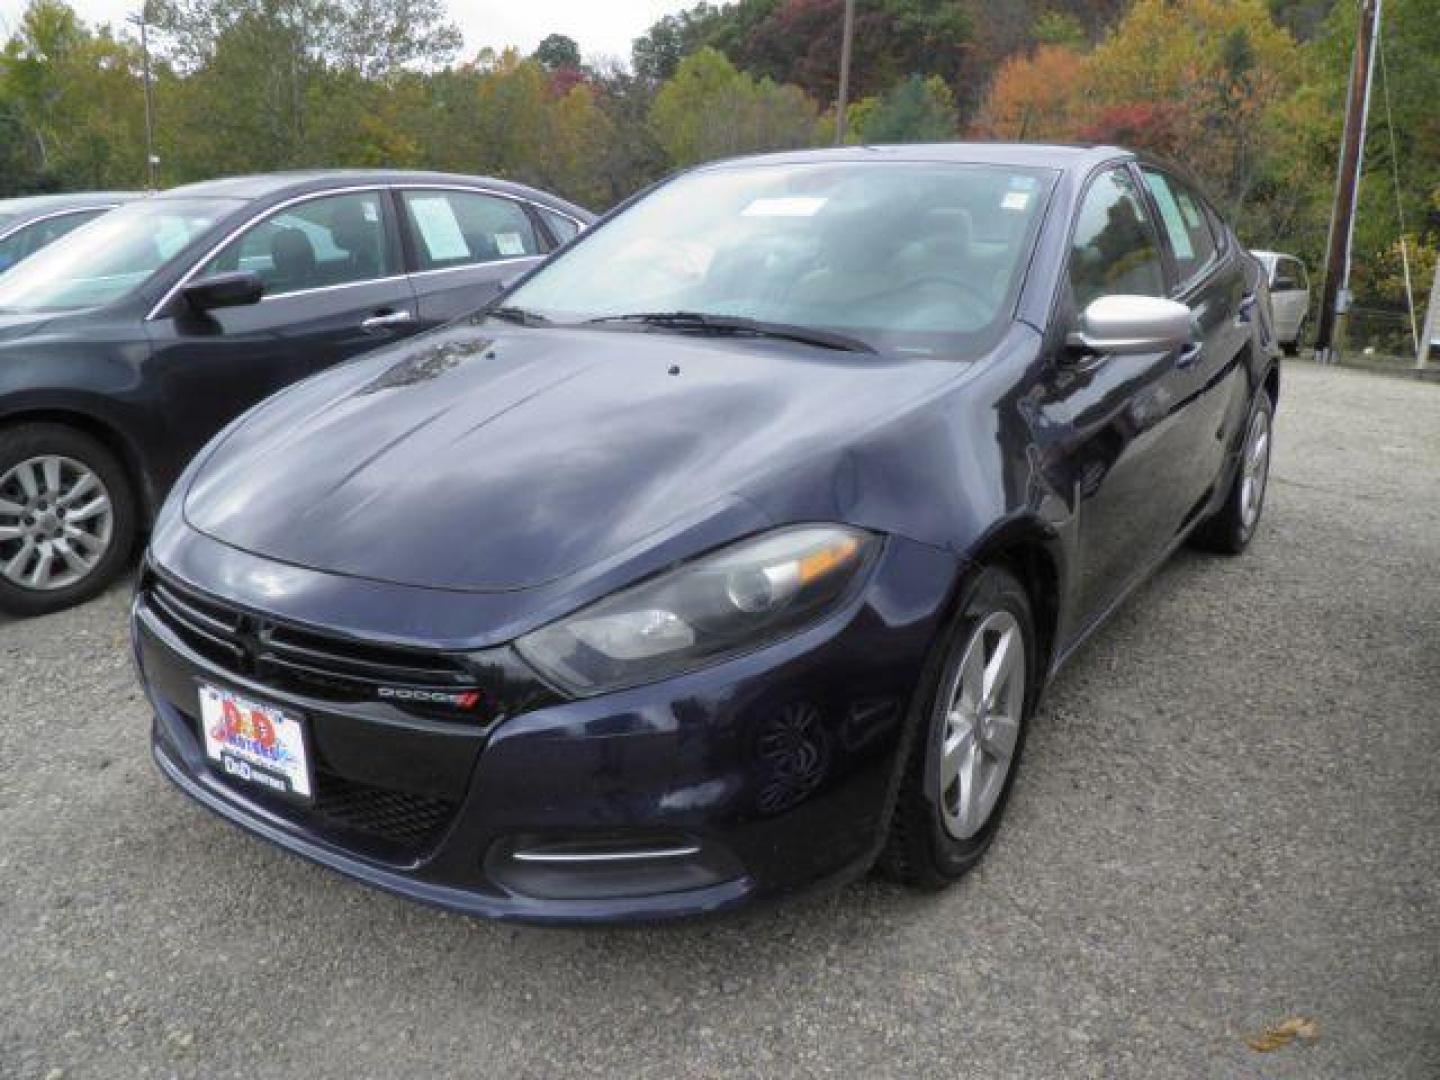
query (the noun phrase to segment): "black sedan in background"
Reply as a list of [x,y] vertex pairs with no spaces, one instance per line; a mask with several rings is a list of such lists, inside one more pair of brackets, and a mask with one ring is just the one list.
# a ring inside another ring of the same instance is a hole
[[290,388],[217,438],[178,483],[158,520],[132,612],[135,653],[154,709],[153,752],[165,775],[210,810],[296,853],[415,899],[496,917],[557,921],[652,919],[714,911],[881,866],[905,882],[940,887],[975,865],[996,832],[1042,686],[1111,610],[1187,537],[1232,554],[1254,537],[1263,504],[1278,376],[1259,267],[1192,182],[1163,164],[1114,149],[958,145],[804,152],[702,166],[657,188],[536,269],[486,313]]
[[579,232],[594,216],[572,204],[528,187],[484,178],[408,172],[326,172],[231,178],[179,188],[123,207],[47,248],[0,279],[0,610],[26,615],[56,610],[94,594],[125,565],[135,538],[191,455],[242,410],[291,383],[379,345],[446,323],[485,304],[503,283]]
[[0,274],[6,271],[77,228],[123,203],[138,198],[137,194],[118,192],[91,192],[27,197],[0,201]]

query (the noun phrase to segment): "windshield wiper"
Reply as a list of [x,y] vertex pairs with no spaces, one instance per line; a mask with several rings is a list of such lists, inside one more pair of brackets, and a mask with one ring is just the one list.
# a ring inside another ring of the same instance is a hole
[[683,311],[647,312],[602,316],[585,320],[590,325],[612,323],[634,323],[684,331],[688,330],[724,334],[743,334],[795,341],[831,349],[854,352],[875,353],[876,349],[862,340],[835,332],[812,327],[732,316]]
[[486,311],[486,315],[502,319],[526,326],[542,326],[551,324],[551,320],[544,316],[520,307],[508,305],[503,305]]

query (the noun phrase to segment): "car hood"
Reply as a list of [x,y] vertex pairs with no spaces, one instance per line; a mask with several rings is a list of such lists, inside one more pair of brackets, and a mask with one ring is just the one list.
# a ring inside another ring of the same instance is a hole
[[822,451],[829,452],[955,376],[954,362],[894,359],[751,339],[718,339],[645,332],[515,328],[478,323],[459,325],[344,366],[270,400],[219,439],[181,497],[190,526],[234,547],[296,566],[382,581],[451,590],[492,591],[532,588],[619,555],[666,529],[734,500],[735,489]]

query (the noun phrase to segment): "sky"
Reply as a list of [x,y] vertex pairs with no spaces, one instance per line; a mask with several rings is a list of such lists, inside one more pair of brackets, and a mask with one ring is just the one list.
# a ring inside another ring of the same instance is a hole
[[[549,33],[564,33],[577,41],[585,58],[617,57],[628,61],[631,41],[650,27],[660,16],[692,5],[684,0],[446,0],[451,18],[465,34],[465,54],[470,55],[487,44],[498,49],[512,45],[527,53]],[[140,7],[140,0],[69,0],[81,18],[92,25],[106,22],[117,24]],[[26,5],[26,0],[0,0],[0,36],[9,37]]]

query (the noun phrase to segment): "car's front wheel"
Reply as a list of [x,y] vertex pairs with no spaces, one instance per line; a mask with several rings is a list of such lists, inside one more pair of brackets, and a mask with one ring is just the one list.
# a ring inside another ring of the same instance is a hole
[[0,431],[0,610],[22,616],[44,614],[76,604],[97,594],[123,569],[135,540],[136,518],[132,488],[123,466],[105,446],[85,433],[63,425],[38,423],[19,425]]
[[944,645],[923,698],[924,708],[896,803],[889,840],[877,867],[888,876],[919,887],[940,888],[959,878],[979,861],[994,837],[1007,802],[1038,689],[1039,667],[1029,598],[1019,580],[1001,568],[985,568],[971,584]]

